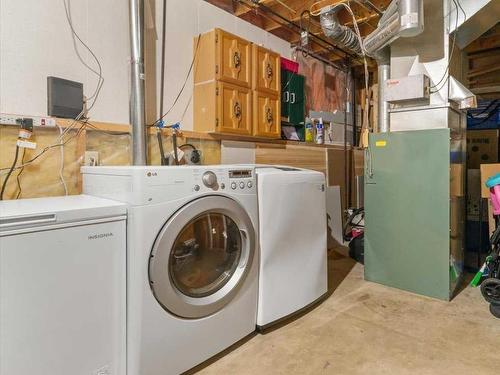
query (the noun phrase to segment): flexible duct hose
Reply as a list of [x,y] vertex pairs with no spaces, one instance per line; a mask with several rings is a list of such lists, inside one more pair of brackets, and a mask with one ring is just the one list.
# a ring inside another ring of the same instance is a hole
[[358,37],[355,32],[348,27],[340,24],[337,15],[339,8],[331,6],[322,9],[320,16],[320,24],[325,35],[330,38],[340,46],[350,50],[358,54],[362,54],[362,52]]

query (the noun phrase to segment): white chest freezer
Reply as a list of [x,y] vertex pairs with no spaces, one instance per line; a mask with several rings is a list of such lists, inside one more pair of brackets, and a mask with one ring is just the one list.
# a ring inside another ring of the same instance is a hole
[[258,190],[259,216],[260,262],[257,326],[263,329],[305,308],[314,303],[327,293],[327,225],[325,187],[325,178],[322,173],[308,170],[278,167],[260,167],[256,169]]
[[125,375],[126,324],[126,208],[123,204],[83,195],[0,202],[0,375]]

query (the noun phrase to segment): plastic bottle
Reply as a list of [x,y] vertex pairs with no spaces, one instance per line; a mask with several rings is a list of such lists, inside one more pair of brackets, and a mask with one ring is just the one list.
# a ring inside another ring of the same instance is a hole
[[316,144],[324,144],[324,126],[321,117],[316,125]]
[[305,141],[308,142],[314,142],[314,132],[313,125],[310,119],[311,118],[306,118],[305,121]]

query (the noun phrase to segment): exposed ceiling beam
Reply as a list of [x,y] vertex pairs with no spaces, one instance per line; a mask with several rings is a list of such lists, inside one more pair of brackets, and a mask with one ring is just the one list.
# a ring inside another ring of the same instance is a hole
[[[304,28],[308,28],[310,35],[310,48],[314,52],[335,60],[349,58],[361,62],[355,55],[338,47],[330,40],[324,36],[319,21],[319,17],[309,17],[309,11],[312,5],[318,3],[319,0],[205,0],[226,10],[239,17],[275,35],[288,41],[295,46],[300,43],[300,22],[302,18]],[[391,0],[350,0],[350,5],[355,15],[361,34],[365,36],[372,32],[376,27],[379,16],[378,10],[384,10]],[[353,28],[353,20],[351,15],[346,9],[341,8],[338,13],[339,23]],[[319,7],[331,4],[347,3],[347,0],[331,0],[323,3]]]

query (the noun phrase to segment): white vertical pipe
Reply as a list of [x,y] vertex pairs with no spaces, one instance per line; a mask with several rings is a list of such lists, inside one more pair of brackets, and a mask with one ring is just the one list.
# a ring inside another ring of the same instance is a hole
[[389,103],[385,99],[385,83],[390,77],[390,63],[379,63],[378,66],[378,122],[379,132],[389,132],[390,130],[389,107]]
[[390,132],[389,103],[385,99],[385,92],[386,82],[390,77],[390,47],[386,47],[375,54],[375,58],[377,62],[378,66],[378,128],[379,132]]
[[131,86],[130,109],[130,120],[132,127],[132,165],[146,165],[147,161],[146,144],[145,111],[144,63],[144,26],[144,0],[129,0],[130,14],[130,27],[131,49]]

